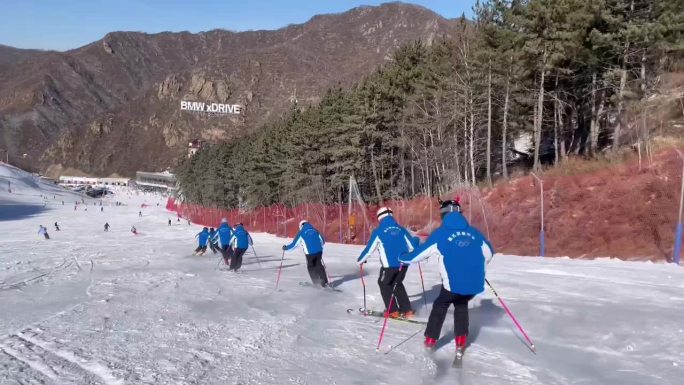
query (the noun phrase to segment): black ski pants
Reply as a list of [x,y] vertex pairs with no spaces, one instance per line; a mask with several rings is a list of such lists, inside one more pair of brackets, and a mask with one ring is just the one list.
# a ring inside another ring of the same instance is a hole
[[319,285],[325,288],[328,284],[328,281],[326,272],[325,267],[322,260],[322,252],[318,253],[312,254],[306,254],[307,265],[307,269],[311,279],[313,285]]
[[[403,267],[400,272],[399,268],[383,267],[380,271],[378,283],[383,300],[385,304],[385,308],[390,312],[398,311],[403,312],[411,311],[412,310],[409,298],[403,283],[408,267]],[[393,288],[395,299],[390,310],[389,306],[393,292]]]
[[246,249],[241,248],[237,248],[232,252],[232,257],[230,263],[230,269],[236,271],[241,268],[243,255],[245,254],[246,250]]
[[225,264],[229,266],[231,256],[233,255],[233,251],[230,245],[222,245],[219,249],[224,259]]
[[205,246],[199,246],[195,249],[195,253],[204,252],[206,251],[207,247]]
[[453,303],[454,307],[454,335],[457,336],[467,335],[469,327],[468,303],[475,295],[462,295],[453,293],[442,287],[439,295],[433,304],[432,309],[424,335],[437,340],[440,336],[442,327],[446,317],[449,308]]

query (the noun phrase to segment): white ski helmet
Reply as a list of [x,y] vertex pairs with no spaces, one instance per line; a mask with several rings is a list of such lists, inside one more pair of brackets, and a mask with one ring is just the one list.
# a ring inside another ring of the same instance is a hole
[[382,220],[385,217],[389,215],[392,215],[393,211],[390,208],[386,207],[382,207],[378,209],[376,214],[378,220]]
[[299,222],[299,229],[301,229],[305,223],[309,223],[308,222],[307,220],[303,220]]
[[222,218],[221,221],[221,223],[228,223],[228,222],[227,218]]

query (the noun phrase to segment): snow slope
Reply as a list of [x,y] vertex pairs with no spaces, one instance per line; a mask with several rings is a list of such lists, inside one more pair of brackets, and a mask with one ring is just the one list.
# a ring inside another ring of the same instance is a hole
[[[175,215],[164,210],[162,197],[120,191],[116,198],[105,198],[101,213],[98,200],[89,200],[89,211],[73,207],[78,195],[38,183],[26,175],[0,166],[0,384],[515,384],[681,384],[684,377],[684,269],[670,265],[606,260],[587,261],[497,256],[489,266],[488,277],[535,342],[538,354],[531,353],[490,291],[471,301],[471,342],[462,371],[450,368],[454,349],[449,315],[437,353],[431,357],[422,352],[422,326],[390,321],[383,346],[400,345],[388,354],[374,352],[381,325],[378,319],[346,314],[346,309],[362,306],[362,290],[355,261],[361,247],[329,244],[324,256],[330,275],[341,292],[323,291],[298,285],[309,278],[300,251],[286,254],[279,291],[273,289],[284,240],[267,234],[253,234],[261,266],[253,254],[246,255],[242,274],[217,270],[217,256],[192,257],[198,227],[175,221]],[[417,269],[412,267],[407,276],[407,288],[420,318],[427,318]],[[369,308],[382,309],[376,282],[378,266],[377,259],[366,265]],[[423,264],[428,301],[438,294],[439,280],[435,260]],[[48,227],[52,239],[46,242],[37,233],[39,223]],[[6,179],[13,178],[13,194],[6,193]],[[128,231],[133,224],[142,233],[136,237]],[[114,199],[125,201],[127,206],[110,206]],[[113,226],[110,232],[102,232],[105,220]],[[57,220],[62,228],[58,233],[51,224]],[[141,203],[149,205],[138,217]]]

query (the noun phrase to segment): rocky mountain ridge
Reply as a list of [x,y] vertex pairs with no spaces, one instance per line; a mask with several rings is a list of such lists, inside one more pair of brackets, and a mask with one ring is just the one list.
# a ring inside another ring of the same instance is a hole
[[[0,46],[0,148],[10,148],[10,160],[24,167],[31,167],[55,176],[64,172],[100,175],[132,175],[139,169],[161,169],[174,164],[186,152],[187,141],[197,138],[216,142],[246,135],[277,119],[296,103],[301,106],[316,103],[328,87],[354,83],[390,59],[394,49],[417,39],[428,43],[438,37],[451,34],[454,23],[422,7],[401,3],[390,3],[375,7],[358,7],[344,13],[316,16],[306,23],[288,26],[274,31],[233,32],[217,30],[193,34],[187,32],[148,34],[133,32],[114,32],[86,46],[65,52],[21,50]],[[241,114],[210,114],[180,110],[180,100],[237,104],[244,108]]]

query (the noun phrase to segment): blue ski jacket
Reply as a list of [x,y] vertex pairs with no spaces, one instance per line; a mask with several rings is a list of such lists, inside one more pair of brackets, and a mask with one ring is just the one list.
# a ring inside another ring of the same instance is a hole
[[440,265],[440,273],[444,288],[452,293],[464,295],[475,295],[484,291],[485,268],[485,261],[493,256],[494,251],[489,241],[476,229],[470,226],[465,218],[459,212],[453,212],[446,215],[442,221],[442,225],[431,234],[425,242],[409,254],[400,257],[402,263],[415,263],[434,255],[438,257]]
[[382,267],[389,268],[398,268],[400,265],[399,257],[403,254],[409,252],[418,246],[419,241],[417,237],[413,237],[406,229],[398,224],[393,216],[388,215],[379,222],[379,226],[372,233],[368,243],[356,261],[360,264],[365,262],[376,249],[379,253]]
[[216,242],[214,238],[215,238],[216,232],[216,230],[210,230],[209,233],[209,240],[211,243],[215,243]]
[[206,246],[209,238],[209,234],[208,230],[203,230],[197,234],[196,237],[198,237],[198,243],[200,247]]
[[322,236],[313,226],[308,223],[304,223],[302,227],[291,243],[285,246],[284,250],[290,250],[301,244],[306,255],[322,253],[325,242]]
[[230,242],[233,232],[232,228],[226,223],[221,223],[216,232],[216,233],[212,239],[214,242],[219,239],[221,247],[230,245]]
[[244,228],[242,225],[237,225],[237,226],[233,233],[231,240],[231,246],[235,249],[249,249],[247,248],[254,243],[250,235]]

